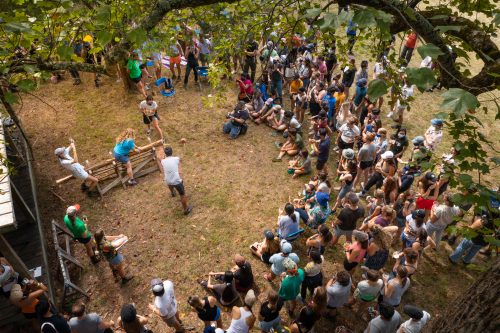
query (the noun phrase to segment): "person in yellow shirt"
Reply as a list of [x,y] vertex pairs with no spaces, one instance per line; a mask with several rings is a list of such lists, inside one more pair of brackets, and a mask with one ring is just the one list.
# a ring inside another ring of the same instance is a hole
[[346,97],[345,92],[345,86],[341,83],[340,82],[337,86],[337,90],[334,94],[334,96],[336,100],[335,109],[336,109],[336,113],[332,118],[332,122],[334,123],[330,124],[335,128],[336,116],[339,112],[341,106],[345,101]]
[[293,79],[290,83],[289,91],[291,104],[291,110],[293,110],[295,105],[295,100],[299,91],[300,88],[303,87],[303,83],[298,73],[294,75]]

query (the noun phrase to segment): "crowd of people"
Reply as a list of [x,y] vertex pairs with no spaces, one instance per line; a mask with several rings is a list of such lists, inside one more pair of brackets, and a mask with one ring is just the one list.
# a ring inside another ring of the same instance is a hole
[[[276,141],[277,155],[271,161],[281,165],[292,178],[305,181],[300,197],[291,199],[279,209],[276,223],[263,230],[264,239],[250,245],[250,253],[270,267],[262,278],[253,274],[251,260],[240,254],[233,255],[234,266],[225,271],[209,273],[206,279],[199,279],[204,295],[190,295],[186,301],[203,324],[205,332],[247,333],[256,327],[263,332],[314,332],[319,319],[338,320],[342,308],[349,308],[366,322],[365,333],[419,333],[432,315],[414,305],[401,305],[426,251],[437,251],[445,238],[453,246],[457,236],[446,232],[448,225],[456,224],[471,207],[455,203],[445,172],[459,152],[455,150],[443,155],[438,166],[432,171],[428,166],[443,138],[443,119],[433,119],[427,130],[412,138],[405,127],[404,121],[414,88],[407,83],[403,67],[399,72],[400,87],[394,90],[388,102],[381,97],[374,100],[367,95],[369,80],[374,79],[389,79],[387,51],[380,54],[370,76],[370,63],[363,59],[358,70],[353,48],[356,40],[356,25],[351,22],[346,33],[349,39],[349,62],[343,66],[337,63],[335,42],[319,44],[296,35],[289,38],[270,37],[261,43],[249,38],[239,60],[243,74],[235,81],[239,89],[237,106],[227,115],[222,131],[234,140],[251,129],[249,125],[267,125],[280,141]],[[124,304],[116,322],[103,320],[98,314],[86,312],[85,305],[77,302],[72,309],[72,318],[68,321],[36,291],[21,290],[9,264],[2,262],[0,280],[2,289],[44,333],[65,332],[82,333],[107,332],[117,327],[128,333],[147,332],[148,317],[138,314],[134,304]],[[134,277],[127,269],[120,250],[125,235],[109,236],[101,228],[92,235],[78,205],[67,207],[64,223],[77,242],[83,244],[92,263],[97,265],[102,257],[108,262],[116,282],[125,285]],[[465,237],[448,258],[451,264],[470,264],[477,253],[487,245],[486,237],[494,233],[493,219],[497,217],[498,201],[492,200],[491,204],[497,211],[474,212],[470,228],[479,232],[469,238]],[[211,44],[209,35],[198,33],[191,41],[169,46],[171,81],[181,77],[181,55],[187,58],[184,85],[192,70],[197,81],[198,59],[205,65],[210,61]],[[177,333],[194,329],[181,321],[172,280],[155,278],[150,283],[152,302],[148,308]],[[139,55],[134,50],[127,66],[130,77],[145,98],[138,106],[149,136],[152,126],[162,141],[164,136],[159,124],[158,106],[152,95],[148,95],[143,75],[150,76]],[[173,197],[179,194],[184,214],[189,214],[193,208],[188,202],[179,168],[180,160],[168,145],[159,160],[165,183]],[[94,197],[99,181],[70,153],[75,147],[72,141],[69,146],[57,148],[55,153],[61,165],[82,181],[81,189]],[[135,145],[135,130],[127,129],[117,137],[113,153],[115,160],[126,167],[129,186],[137,185],[129,155],[141,150]],[[408,66],[417,40],[416,34],[410,31],[400,56],[402,65]],[[345,254],[339,270],[328,277],[322,266],[334,259],[329,248]],[[255,285],[257,279],[279,285],[277,291],[270,285],[262,294],[260,303]],[[156,78],[162,77],[160,55],[153,55]],[[296,242],[305,242],[306,253],[293,252]],[[224,323],[222,313],[229,311],[230,323]],[[403,320],[403,311],[409,319]]]

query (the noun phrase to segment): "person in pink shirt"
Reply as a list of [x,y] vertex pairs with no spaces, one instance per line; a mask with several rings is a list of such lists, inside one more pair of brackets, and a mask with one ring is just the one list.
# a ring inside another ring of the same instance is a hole
[[320,80],[323,81],[324,81],[326,75],[328,70],[327,71],[327,66],[323,56],[318,56],[317,59],[318,70],[320,74]]
[[406,64],[409,64],[410,61],[414,51],[417,41],[418,36],[415,31],[411,30],[409,35],[406,37],[402,52],[400,57],[405,59],[406,60]]
[[239,101],[244,101],[247,103],[249,103],[253,95],[254,91],[252,82],[249,77],[247,73],[241,73],[241,78],[236,80],[240,90],[238,97]]

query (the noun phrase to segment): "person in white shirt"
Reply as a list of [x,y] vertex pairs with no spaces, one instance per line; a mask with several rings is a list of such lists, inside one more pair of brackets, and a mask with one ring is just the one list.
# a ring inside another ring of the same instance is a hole
[[200,51],[200,61],[202,66],[208,66],[210,61],[210,56],[212,44],[209,38],[208,34],[201,38],[198,44]]
[[427,130],[425,133],[424,137],[425,139],[424,143],[425,147],[432,151],[435,151],[442,140],[443,134],[443,120],[439,119],[432,119],[431,121],[431,125]]
[[156,314],[160,316],[167,325],[174,328],[176,333],[185,332],[185,328],[182,326],[182,322],[179,317],[179,314],[177,310],[177,302],[175,298],[173,282],[167,280],[163,281],[158,278],[156,278],[151,281],[151,287],[154,297],[154,304],[149,304],[149,308]]
[[463,213],[459,207],[454,205],[451,199],[452,195],[450,193],[446,193],[443,197],[444,201],[443,204],[435,204],[432,208],[430,215],[430,220],[426,223],[425,227],[428,234],[434,241],[436,245],[436,248],[438,248],[444,231],[446,227],[454,222],[454,218],[459,216],[463,216]]
[[54,153],[58,158],[61,166],[71,172],[73,176],[77,179],[83,180],[83,183],[81,185],[81,190],[88,193],[89,196],[96,194],[95,187],[97,186],[98,180],[97,178],[89,174],[82,165],[78,162],[78,158],[76,154],[72,157],[70,155],[71,151],[75,152],[75,148],[74,141],[71,139],[69,147],[60,147],[55,149]]
[[403,115],[408,106],[408,98],[414,96],[414,85],[411,85],[406,82],[406,79],[404,79],[404,85],[403,85],[400,98],[397,100],[395,105],[393,109],[387,116],[388,118],[392,118],[399,124],[403,124]]
[[158,133],[161,140],[164,141],[163,133],[159,126],[159,122],[160,118],[157,112],[158,105],[153,99],[152,95],[147,95],[146,99],[142,101],[139,105],[139,109],[143,116],[143,121],[147,128],[147,134],[149,137],[151,130],[151,125],[152,123],[154,128]]
[[408,315],[410,319],[404,322],[400,327],[396,333],[419,333],[422,329],[426,323],[430,321],[431,317],[429,313],[418,308],[412,305],[405,305],[403,309],[404,313]]
[[185,194],[185,190],[184,186],[183,181],[180,175],[180,158],[176,156],[172,156],[173,152],[172,147],[166,147],[164,150],[165,157],[161,159],[159,166],[160,166],[160,172],[163,174],[165,183],[168,187],[171,192],[172,197],[176,196],[175,190],[179,194],[181,203],[184,210],[184,214],[187,215],[192,211],[192,206],[188,204],[188,200]]

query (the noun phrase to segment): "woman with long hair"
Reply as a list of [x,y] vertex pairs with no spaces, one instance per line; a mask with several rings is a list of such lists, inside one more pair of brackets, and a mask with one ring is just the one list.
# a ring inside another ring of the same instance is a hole
[[266,299],[261,305],[258,316],[259,326],[262,332],[265,333],[271,332],[272,329],[275,332],[279,331],[280,323],[281,321],[279,313],[283,306],[283,300],[280,299],[278,295],[274,290],[270,289],[266,294]]
[[106,236],[103,230],[99,229],[94,236],[98,251],[99,251],[108,262],[111,269],[115,278],[115,282],[118,282],[121,277],[122,285],[123,285],[133,278],[132,274],[127,274],[125,271],[124,258],[118,250],[113,243],[113,241],[123,237],[123,235],[113,236]]
[[339,179],[341,183],[341,188],[338,195],[332,211],[335,211],[341,203],[343,198],[345,197],[347,193],[351,192],[354,185],[354,182],[357,177],[357,169],[358,171],[356,160],[347,161],[346,171],[341,171]]
[[115,160],[126,165],[127,174],[129,178],[127,182],[128,185],[137,185],[137,182],[134,178],[131,161],[130,160],[129,155],[131,151],[140,152],[141,150],[135,146],[135,133],[133,129],[127,128],[115,139],[116,143],[114,148],[113,153]]
[[239,294],[236,289],[234,278],[234,275],[232,271],[227,271],[223,274],[221,283],[214,284],[212,281],[213,278],[220,275],[219,273],[210,272],[209,277],[207,282],[200,283],[207,288],[213,291],[217,299],[221,305],[226,306],[230,306],[234,304],[239,298]]
[[330,244],[333,238],[333,235],[328,227],[324,224],[319,226],[316,234],[311,236],[307,239],[306,244],[309,248],[309,253],[312,249],[316,249],[321,255],[324,254],[327,245]]
[[412,248],[405,248],[399,255],[393,268],[392,276],[396,276],[398,271],[398,267],[404,267],[407,271],[407,277],[409,278],[416,273],[418,266],[419,255],[418,251]]
[[415,210],[416,205],[415,204],[414,194],[413,190],[408,190],[399,194],[398,198],[394,203],[393,207],[396,212],[396,219],[398,230],[395,238],[396,240],[400,238],[406,224],[406,216],[410,215],[413,210]]
[[190,306],[196,311],[198,318],[204,322],[205,327],[209,327],[212,322],[216,322],[218,329],[223,327],[220,308],[216,304],[217,300],[214,296],[209,296],[202,298],[195,296],[189,296],[187,301]]
[[377,188],[380,188],[383,184],[384,179],[387,177],[394,177],[396,170],[396,165],[394,159],[394,155],[391,151],[387,151],[380,155],[380,159],[376,164],[374,173],[371,176],[368,181],[362,189],[362,191],[357,195],[364,197],[373,185],[376,185]]
[[78,205],[74,205],[68,207],[66,211],[66,215],[64,218],[64,222],[69,231],[73,234],[73,238],[77,241],[85,246],[87,255],[90,259],[93,264],[99,263],[99,259],[96,256],[94,250],[94,244],[92,241],[92,236],[85,223],[87,220],[85,216],[81,219],[77,216],[80,206]]
[[371,236],[372,236],[368,246],[365,260],[364,267],[374,270],[378,270],[382,269],[387,261],[389,254],[389,250],[391,243],[391,237],[389,233],[388,233],[378,225],[373,225],[370,229]]
[[120,313],[120,317],[118,318],[117,323],[118,327],[122,329],[127,333],[152,333],[144,326],[148,323],[148,319],[145,317],[137,314],[136,307],[132,304],[124,304],[121,309]]
[[301,287],[301,296],[303,301],[305,301],[307,294],[307,290],[312,295],[316,287],[322,286],[323,282],[323,274],[322,269],[323,259],[320,253],[317,248],[312,248],[309,252],[309,257],[311,260],[304,268],[305,275],[304,280]]
[[260,243],[257,242],[251,245],[250,248],[253,254],[261,259],[264,263],[269,264],[269,260],[271,256],[275,254],[280,252],[280,243],[279,238],[275,236],[273,232],[269,230],[264,230],[264,240]]
[[387,204],[391,204],[395,202],[397,197],[398,197],[398,187],[397,178],[392,176],[389,176],[385,178],[383,182],[382,189],[384,192],[385,201]]
[[355,229],[353,233],[355,241],[351,244],[347,244],[345,252],[346,252],[346,257],[344,261],[344,269],[352,276],[356,267],[362,261],[365,256],[369,244],[368,239],[368,234],[364,232]]
[[439,190],[440,184],[435,174],[431,172],[427,172],[426,174],[422,176],[418,182],[418,195],[416,199],[416,208],[425,210],[425,216],[424,220],[427,221],[429,218],[432,207],[437,199],[439,195]]
[[361,226],[359,230],[365,231],[370,230],[370,229],[373,225],[377,225],[383,228],[390,226],[391,226],[396,216],[396,212],[395,211],[392,207],[391,205],[384,205],[380,211],[380,214],[374,217],[366,223]]
[[295,233],[299,230],[300,226],[299,221],[300,217],[299,213],[295,211],[293,204],[287,203],[284,208],[284,210],[280,208],[279,210],[278,225],[279,229],[278,230],[278,234],[281,239],[287,239],[288,236]]
[[395,307],[399,306],[403,294],[407,291],[410,286],[410,280],[408,277],[408,271],[406,267],[400,266],[397,270],[397,274],[395,278],[389,280],[387,275],[383,275],[384,285],[385,285],[382,290],[382,294],[379,300],[387,303]]

